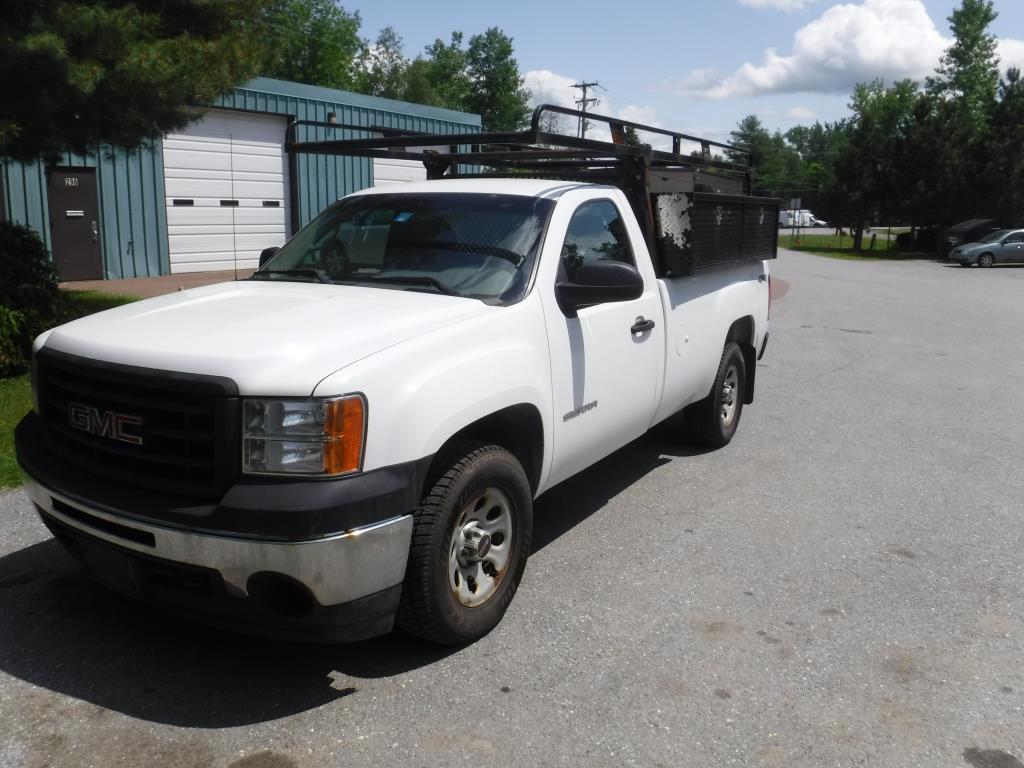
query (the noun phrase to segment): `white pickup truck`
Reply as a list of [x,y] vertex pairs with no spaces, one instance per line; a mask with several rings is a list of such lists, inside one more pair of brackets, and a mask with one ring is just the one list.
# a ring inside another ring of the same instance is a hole
[[[617,186],[517,178],[444,179],[362,191],[343,198],[302,229],[250,279],[185,291],[113,309],[48,331],[36,341],[33,365],[35,408],[17,428],[16,443],[26,491],[46,524],[100,582],[210,623],[289,637],[350,640],[386,633],[395,624],[435,642],[464,644],[498,624],[521,581],[530,549],[533,499],[641,435],[653,425],[684,409],[685,438],[720,447],[733,439],[744,404],[752,401],[756,363],[768,340],[769,286],[767,262],[747,256],[684,276],[662,276],[628,196]],[[774,234],[776,212],[760,211],[761,225]],[[710,220],[729,218],[712,207]]]

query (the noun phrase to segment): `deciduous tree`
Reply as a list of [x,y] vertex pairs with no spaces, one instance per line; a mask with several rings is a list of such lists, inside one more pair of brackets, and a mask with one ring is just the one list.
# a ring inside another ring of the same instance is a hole
[[465,55],[467,76],[471,87],[466,99],[466,106],[471,111],[480,114],[484,131],[510,131],[518,129],[524,125],[529,115],[529,93],[523,86],[523,81],[514,55],[513,40],[498,28],[494,27],[471,38]]
[[904,145],[910,130],[918,89],[914,81],[904,80],[887,88],[881,80],[856,86],[850,105],[852,114],[849,139],[836,161],[836,176],[847,196],[848,214],[854,230],[854,247],[859,250],[864,229],[872,222],[892,224],[899,219],[902,204],[898,170]]
[[448,44],[438,38],[425,51],[426,59],[429,64],[428,78],[437,102],[436,105],[458,110],[468,110],[469,95],[473,87],[467,72],[466,53],[463,47],[463,32],[453,31]]
[[262,38],[265,55],[261,65],[261,74],[280,79],[321,86],[352,90],[356,84],[357,63],[363,44],[359,34],[361,21],[358,13],[350,13],[332,0],[271,0],[270,4],[261,16],[257,32]]
[[403,53],[403,40],[389,25],[380,31],[374,43],[366,45],[360,57],[356,82],[356,89],[360,92],[379,97],[397,99],[408,99],[407,92],[410,86],[407,78],[409,63]]

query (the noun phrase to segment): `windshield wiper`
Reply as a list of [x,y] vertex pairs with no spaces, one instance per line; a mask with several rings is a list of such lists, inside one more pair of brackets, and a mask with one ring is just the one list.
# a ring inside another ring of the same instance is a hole
[[421,276],[382,275],[361,277],[357,281],[389,283],[431,287],[446,295],[455,296],[462,296],[462,294],[448,287],[434,277]]
[[450,251],[493,256],[511,262],[518,270],[525,260],[525,256],[505,248],[479,243],[451,241],[416,241],[416,248],[438,248]]
[[252,276],[253,279],[260,278],[261,275],[270,275],[275,274],[311,277],[322,283],[329,284],[334,283],[324,270],[309,268],[292,268],[294,269],[274,270],[262,270],[255,272]]

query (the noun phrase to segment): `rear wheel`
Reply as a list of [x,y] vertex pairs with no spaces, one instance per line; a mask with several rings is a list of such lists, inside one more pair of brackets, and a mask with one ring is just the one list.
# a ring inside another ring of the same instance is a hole
[[414,518],[414,528],[398,617],[399,626],[413,634],[441,644],[460,645],[480,638],[496,626],[513,598],[525,568],[532,532],[532,493],[528,479],[518,460],[501,446],[489,445],[465,450],[429,490]]
[[712,390],[706,398],[684,409],[684,423],[688,437],[694,442],[715,447],[722,447],[730,442],[738,426],[744,402],[746,377],[746,366],[744,357],[738,344],[729,341],[725,346]]
[[994,258],[992,254],[986,253],[979,256],[977,262],[978,266],[987,268],[993,266],[994,262]]

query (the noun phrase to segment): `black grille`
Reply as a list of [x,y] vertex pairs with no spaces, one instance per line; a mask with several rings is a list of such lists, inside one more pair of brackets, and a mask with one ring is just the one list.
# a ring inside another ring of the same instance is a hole
[[[208,499],[220,495],[238,472],[240,447],[239,404],[236,385],[228,379],[104,363],[43,349],[37,357],[37,388],[48,448],[63,459],[96,474],[122,483]],[[130,418],[124,430],[129,440],[115,439],[111,434],[111,420],[116,413]]]

